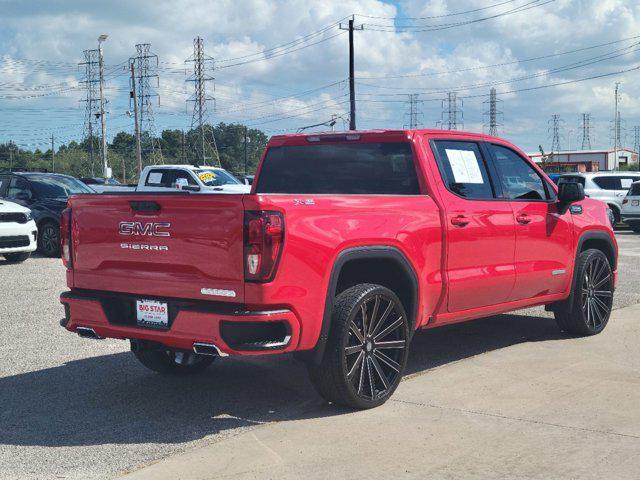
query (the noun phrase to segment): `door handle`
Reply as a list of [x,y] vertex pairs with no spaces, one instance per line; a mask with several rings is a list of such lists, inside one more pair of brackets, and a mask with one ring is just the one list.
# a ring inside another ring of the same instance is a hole
[[453,217],[451,219],[451,224],[455,226],[462,227],[467,226],[470,222],[470,220],[466,217],[462,215],[457,215],[459,216]]
[[525,214],[521,214],[516,217],[517,222],[523,225],[529,224],[531,222],[531,218],[527,215]]

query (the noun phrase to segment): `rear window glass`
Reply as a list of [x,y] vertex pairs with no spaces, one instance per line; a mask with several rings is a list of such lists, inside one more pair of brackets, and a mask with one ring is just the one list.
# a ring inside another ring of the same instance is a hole
[[419,194],[419,186],[410,143],[355,143],[353,144],[327,144],[296,146],[271,147],[265,157],[256,188],[256,193],[315,194],[367,194],[412,195]]
[[584,186],[585,186],[585,179],[584,177],[576,176],[566,176],[564,175],[559,178],[558,183],[558,184],[565,183],[578,183]]

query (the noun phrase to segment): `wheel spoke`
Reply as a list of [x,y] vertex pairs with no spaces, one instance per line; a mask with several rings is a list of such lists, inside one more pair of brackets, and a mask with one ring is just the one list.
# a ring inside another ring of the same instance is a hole
[[364,352],[362,351],[361,350],[353,365],[347,374],[347,377],[351,380],[355,374],[362,362],[365,356]]
[[380,302],[380,297],[381,296],[377,295],[375,296],[374,305],[370,316],[369,323],[369,328],[367,333],[370,335],[374,330],[376,327],[377,323],[376,318],[378,313]]
[[367,311],[366,302],[363,302],[360,307],[361,311],[362,321],[362,332],[365,337],[367,334],[368,328],[368,324]]
[[349,346],[345,348],[345,354],[348,356],[362,351],[363,349],[363,345],[357,345],[353,346]]
[[398,373],[400,372],[400,364],[395,361],[382,352],[378,350],[374,350],[374,355],[381,361]]
[[598,282],[593,285],[593,288],[596,289],[600,287],[605,283],[612,277],[610,276],[612,275],[608,274],[603,278],[598,281]]
[[603,315],[606,315],[609,311],[609,306],[607,305],[603,302],[598,297],[594,296],[593,298],[594,304],[602,309]]
[[350,325],[350,330],[356,337],[361,344],[364,344],[365,340],[363,335],[358,328],[358,326],[352,321]]
[[370,335],[374,337],[376,336],[379,329],[386,321],[388,317],[393,309],[394,305],[393,301],[389,300],[389,303],[385,310],[378,321],[377,321],[375,326],[370,333]]
[[374,390],[374,381],[371,369],[371,362],[370,358],[367,358],[367,362],[366,363],[369,382],[370,388],[371,397],[369,398],[373,399],[375,395]]
[[364,377],[365,367],[366,361],[362,361],[360,367],[360,371],[358,385],[358,394],[362,394],[362,390],[364,381]]
[[389,387],[389,385],[385,375],[378,361],[375,356],[370,357],[370,358],[376,372],[381,380],[383,384],[385,392]]
[[375,344],[375,348],[378,349],[391,349],[404,348],[405,346],[405,340],[395,340],[393,341],[376,342]]
[[596,326],[601,324],[602,322],[603,314],[600,309],[601,308],[596,301],[592,298],[591,302],[592,306],[593,318],[593,327],[596,328]]
[[383,330],[381,332],[374,336],[374,339],[377,343],[378,339],[383,338],[391,332],[402,325],[403,321],[402,323],[403,318],[402,317],[398,317],[398,319],[397,319]]
[[607,290],[595,290],[594,293],[595,296],[600,297],[605,297],[609,298],[612,297],[612,292]]

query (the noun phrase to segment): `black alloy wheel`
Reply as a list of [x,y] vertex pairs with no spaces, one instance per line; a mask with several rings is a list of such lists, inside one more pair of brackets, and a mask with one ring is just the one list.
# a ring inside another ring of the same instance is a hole
[[60,242],[60,228],[58,224],[52,221],[50,221],[43,224],[39,233],[38,238],[39,249],[44,256],[51,257],[59,256]]

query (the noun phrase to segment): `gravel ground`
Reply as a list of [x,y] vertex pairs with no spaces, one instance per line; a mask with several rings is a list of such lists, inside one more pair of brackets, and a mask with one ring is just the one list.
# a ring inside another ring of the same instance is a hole
[[[225,359],[204,375],[185,379],[161,377],[144,369],[130,355],[127,342],[111,340],[100,341],[84,340],[65,331],[57,323],[64,313],[56,298],[65,288],[64,271],[59,260],[35,257],[20,265],[9,265],[0,260],[0,281],[3,291],[0,304],[0,478],[14,479],[85,478],[112,478],[120,473],[194,446],[212,442],[267,422],[292,420],[341,413],[325,406],[313,391],[303,366],[288,356],[258,359]],[[434,330],[416,335],[407,373],[414,374],[480,353],[529,341],[540,341],[556,337],[558,333],[546,312],[538,308]],[[618,290],[615,299],[615,308],[640,303],[640,235],[622,231],[617,233],[620,249]]]

